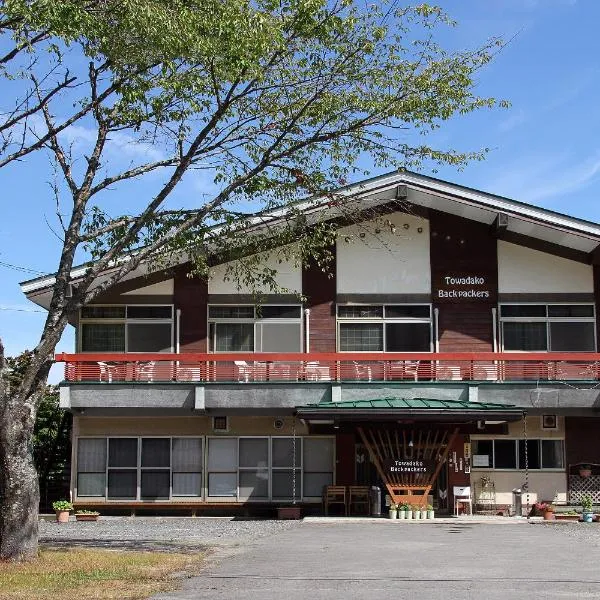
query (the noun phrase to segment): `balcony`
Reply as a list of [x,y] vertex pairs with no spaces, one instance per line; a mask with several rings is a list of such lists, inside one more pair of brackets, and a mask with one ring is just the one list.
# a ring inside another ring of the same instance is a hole
[[70,382],[82,382],[121,383],[125,382],[154,383],[175,382],[203,384],[233,382],[242,384],[261,383],[370,382],[440,382],[465,381],[500,382],[523,381],[583,381],[594,382],[600,380],[600,353],[538,353],[296,353],[168,354],[164,353],[114,354],[57,354],[56,361],[65,363],[65,381]]

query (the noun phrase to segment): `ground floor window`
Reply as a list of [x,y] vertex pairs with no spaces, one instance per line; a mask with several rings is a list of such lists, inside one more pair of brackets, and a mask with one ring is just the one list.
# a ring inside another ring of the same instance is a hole
[[220,436],[216,437],[139,437],[79,438],[77,448],[77,498],[93,497],[111,500],[134,500],[151,501],[184,498],[212,498],[253,501],[316,499],[321,497],[323,486],[334,482],[334,437],[286,437],[252,436],[244,437]]
[[203,438],[137,437],[125,437],[121,438],[82,438],[78,439],[77,458],[77,497],[105,497],[111,500],[167,500],[172,497],[185,496],[200,497],[202,493]]
[[526,441],[522,439],[488,439],[484,440],[473,440],[473,466],[478,467],[496,469],[515,469],[524,470],[527,465],[530,470],[557,469],[564,469],[564,440],[558,439],[530,439]]

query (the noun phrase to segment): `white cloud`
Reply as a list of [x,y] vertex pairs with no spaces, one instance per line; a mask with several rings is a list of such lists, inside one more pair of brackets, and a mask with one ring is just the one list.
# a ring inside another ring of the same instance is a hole
[[[158,161],[166,158],[166,154],[157,146],[149,142],[136,140],[132,135],[122,132],[111,132],[106,145],[106,153],[112,158],[118,158],[122,159],[127,158],[148,161]],[[96,130],[82,125],[72,125],[63,131],[61,136],[67,143],[72,144],[76,149],[89,148],[95,143],[96,137]]]
[[577,160],[572,155],[560,154],[530,157],[524,157],[504,167],[501,174],[494,180],[488,180],[486,188],[496,192],[500,190],[503,195],[527,202],[538,204],[545,200],[578,191],[600,181],[600,150],[594,154],[583,160]]

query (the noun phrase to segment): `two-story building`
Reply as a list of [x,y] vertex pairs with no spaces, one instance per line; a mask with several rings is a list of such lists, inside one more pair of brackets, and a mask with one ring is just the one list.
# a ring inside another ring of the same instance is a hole
[[[474,506],[494,511],[512,505],[512,490],[528,482],[528,502],[544,499],[576,504],[587,491],[600,501],[600,420],[595,412],[600,393],[597,310],[600,297],[600,226],[494,195],[412,173],[391,173],[340,190],[340,198],[364,210],[365,220],[341,225],[329,274],[311,265],[277,260],[271,251],[260,258],[275,268],[282,294],[266,293],[258,306],[252,291],[225,277],[226,265],[215,264],[208,279],[189,278],[186,263],[164,272],[138,270],[71,319],[76,331],[76,352],[56,356],[66,365],[60,405],[73,412],[72,496],[76,505],[102,508],[200,509],[279,506],[296,500],[307,509],[319,507],[324,485],[383,485],[394,498],[424,503],[430,497],[438,510],[452,510],[454,486],[470,486]],[[47,307],[54,279],[50,275],[22,283],[23,292],[38,305]],[[318,208],[321,220],[340,217],[326,202]]]

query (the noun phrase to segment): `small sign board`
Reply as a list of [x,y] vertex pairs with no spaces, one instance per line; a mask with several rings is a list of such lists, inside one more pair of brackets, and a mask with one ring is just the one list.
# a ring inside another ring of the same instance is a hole
[[472,456],[472,466],[475,467],[489,467],[489,455],[486,454],[482,455],[478,455],[476,454]]
[[465,459],[467,459],[471,458],[471,444],[469,443],[464,443],[464,449],[463,454]]
[[421,459],[397,458],[399,459],[386,459],[383,465],[384,471],[391,475],[414,473],[412,474],[429,474],[433,473],[434,467],[433,461]]

